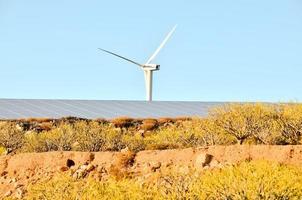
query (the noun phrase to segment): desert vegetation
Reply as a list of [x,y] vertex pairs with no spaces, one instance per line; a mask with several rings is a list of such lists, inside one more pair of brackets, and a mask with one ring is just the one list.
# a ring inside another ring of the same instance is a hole
[[92,176],[84,179],[75,179],[66,173],[61,173],[50,179],[41,180],[40,182],[30,185],[24,199],[101,199],[200,199],[302,199],[302,173],[301,168],[264,161],[253,161],[251,162],[245,162],[235,165],[230,165],[223,168],[204,171],[198,171],[188,168],[188,170],[178,170],[171,168],[153,173],[148,176],[133,177],[120,179],[116,179],[115,176],[109,176],[105,179],[101,181],[96,181]]
[[[205,118],[183,118],[133,119],[126,117],[122,117],[110,120],[104,119],[83,119],[71,117],[59,119],[24,119],[0,121],[0,153],[10,155],[0,157],[0,197],[7,199],[139,199],[302,199],[302,177],[301,158],[302,104],[229,104],[213,108]],[[172,149],[165,151],[159,150]]]
[[2,121],[0,123],[0,148],[2,152],[36,152],[59,151],[119,151],[125,148],[135,152],[143,150],[154,149],[161,149],[182,148],[213,145],[254,144],[268,144],[272,145],[301,144],[302,118],[302,104],[230,104],[214,108],[210,111],[208,116],[203,118],[181,118],[173,119],[169,118],[153,119],[133,119],[125,117],[118,118],[111,120],[99,119],[93,120],[83,119],[79,119],[71,117],[60,119],[33,119]]

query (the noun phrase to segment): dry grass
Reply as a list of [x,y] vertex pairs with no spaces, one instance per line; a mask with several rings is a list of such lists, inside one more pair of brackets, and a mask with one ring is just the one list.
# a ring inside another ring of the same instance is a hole
[[191,170],[187,172],[181,172],[173,169],[169,169],[150,174],[150,176],[115,179],[110,178],[104,181],[96,181],[90,178],[87,179],[75,180],[66,175],[59,175],[50,180],[41,181],[29,187],[26,199],[102,199],[186,199],[244,199],[248,200],[259,199],[302,199],[302,171],[300,167],[295,167],[262,161],[246,162],[236,165],[226,167],[218,170],[211,170],[201,173]]

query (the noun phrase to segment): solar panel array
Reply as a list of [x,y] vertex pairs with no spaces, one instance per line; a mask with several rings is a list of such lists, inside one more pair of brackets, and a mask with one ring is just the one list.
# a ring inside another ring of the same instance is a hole
[[0,119],[9,119],[32,118],[58,118],[70,116],[92,119],[99,118],[104,118],[109,119],[122,116],[126,116],[136,118],[144,118],[151,117],[155,118],[162,117],[197,116],[203,116],[207,115],[209,108],[220,104],[222,103],[206,102],[196,102],[174,101],[154,101],[150,102],[142,101],[106,100],[63,100],[29,99],[0,99]]

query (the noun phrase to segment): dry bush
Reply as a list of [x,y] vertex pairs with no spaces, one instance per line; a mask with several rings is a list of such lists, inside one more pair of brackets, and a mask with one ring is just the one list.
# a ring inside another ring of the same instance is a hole
[[114,129],[114,128],[107,124],[100,124],[97,122],[87,122],[81,121],[83,122],[78,122],[74,124],[73,128],[75,133],[75,140],[79,145],[79,149],[75,149],[75,150],[84,151],[105,151],[109,150],[114,151],[118,151],[126,147],[123,140],[123,136],[122,132],[119,131]]
[[182,124],[192,120],[192,118],[190,117],[178,117],[174,118],[175,123],[174,121],[174,124],[177,126],[181,126]]
[[201,141],[197,144],[200,145],[208,146],[213,145],[230,145],[235,143],[236,142],[230,135],[226,134],[225,133],[223,129],[215,123],[215,120],[207,118],[202,119],[196,118],[194,118],[190,123],[194,132],[199,139]]
[[60,126],[56,128],[49,131],[44,131],[41,133],[31,133],[26,135],[25,146],[24,144],[23,151],[28,152],[36,152],[57,151],[68,151],[72,149],[72,144],[76,141],[75,138],[74,132],[72,126],[69,124],[61,124]]
[[0,146],[5,147],[9,152],[11,151],[15,151],[21,148],[24,142],[24,133],[16,128],[16,124],[11,122],[0,122]]
[[57,120],[56,119],[56,123],[57,125],[64,124],[73,124],[80,121],[85,121],[87,122],[92,120],[84,118],[69,116],[66,117],[63,117]]
[[131,174],[129,171],[129,166],[130,168],[133,164],[135,159],[136,154],[130,151],[127,151],[127,152],[119,154],[114,162],[110,167],[109,169],[109,173],[118,180],[120,180],[124,178],[129,178]]
[[160,127],[161,126],[165,126],[170,125],[174,123],[175,123],[176,120],[172,118],[164,117],[166,118],[160,118],[157,120]]
[[146,145],[146,149],[165,149],[178,148],[182,148],[199,145],[199,141],[194,131],[190,131],[193,127],[191,126],[182,124],[182,126],[176,126],[176,125],[164,127],[159,128],[159,129],[152,134],[144,138]]
[[109,122],[109,121],[103,118],[99,118],[92,120],[95,121],[101,124],[108,124]]
[[266,140],[267,136],[269,136],[276,133],[274,129],[273,113],[274,107],[270,105],[258,104],[230,104],[222,106],[216,108],[211,111],[210,115],[217,125],[223,129],[226,133],[231,135],[235,137],[238,143],[241,144],[248,139],[252,137],[256,138],[260,143],[268,144],[270,140]]
[[75,138],[75,142],[79,143],[77,148],[73,150],[88,151],[93,151],[91,152],[98,151],[105,149],[105,145],[106,141],[105,142],[107,130],[107,126],[103,125],[101,125],[97,122],[91,122],[79,121],[81,122],[76,122],[73,126]]
[[115,127],[120,128],[130,128],[128,127],[133,126],[134,119],[127,117],[118,117],[120,118],[116,118],[112,120],[111,121],[111,122]]
[[146,149],[168,149],[177,147],[181,147],[183,145],[178,143],[178,140],[182,134],[183,133],[174,126],[168,126],[170,127],[161,128],[154,133],[145,137],[144,140],[146,145]]
[[276,108],[275,115],[275,121],[278,123],[280,130],[281,133],[284,138],[286,144],[301,144],[302,128],[302,105],[300,104],[281,104]]
[[123,138],[124,138],[124,133],[123,135],[122,131],[117,131],[109,127],[108,126],[107,131],[104,135],[105,144],[104,148],[100,149],[103,151],[120,151],[120,150],[125,148],[126,146],[125,142]]
[[49,131],[44,131],[41,133],[32,133],[26,134],[26,141],[22,151],[30,152],[34,152],[57,151],[57,150],[64,151],[68,151],[72,150],[79,151],[104,151],[109,150],[114,151],[118,151],[126,147],[123,141],[123,135],[108,125],[99,124],[98,122],[93,122],[79,121],[72,124],[63,122],[55,128]]
[[40,128],[45,131],[49,131],[53,128],[53,124],[50,122],[44,122],[40,124]]
[[54,121],[54,119],[48,118],[29,118],[25,119],[22,119],[27,122],[32,122],[30,123],[34,122],[41,123],[46,122],[50,122]]
[[143,137],[139,134],[129,135],[130,134],[126,134],[122,136],[123,145],[127,147],[128,147],[128,149],[134,152],[136,152],[141,151],[146,149],[146,144]]
[[174,118],[174,121],[179,121],[177,122],[185,121],[189,121],[193,119],[190,117],[186,117],[184,116],[180,117],[182,116]]
[[194,118],[189,120],[184,121],[180,124],[164,127],[160,127],[157,131],[150,135],[144,138],[146,146],[146,149],[164,149],[179,148],[194,147],[208,145],[226,145],[234,143],[234,139],[228,135],[219,127],[215,124],[213,120],[207,119]]
[[150,131],[156,129],[158,126],[158,121],[155,119],[144,119],[142,122],[141,129],[145,130],[146,131]]

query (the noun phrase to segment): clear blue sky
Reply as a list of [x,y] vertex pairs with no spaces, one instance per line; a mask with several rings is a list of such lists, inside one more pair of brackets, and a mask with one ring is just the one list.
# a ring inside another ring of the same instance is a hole
[[145,100],[145,90],[143,72],[134,65],[98,51],[98,47],[111,50],[142,63],[147,60],[173,26],[178,23],[177,30],[155,61],[161,65],[161,70],[154,73],[154,100],[237,101],[302,101],[302,0],[255,0],[211,1],[165,1],[161,0],[143,1],[97,1],[53,0],[49,1],[33,0],[0,0],[0,98],[43,98],[66,99],[112,99]]

